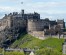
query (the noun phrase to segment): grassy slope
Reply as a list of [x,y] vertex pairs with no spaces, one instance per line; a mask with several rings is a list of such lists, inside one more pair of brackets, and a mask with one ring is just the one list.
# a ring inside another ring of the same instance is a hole
[[55,49],[61,52],[62,50],[62,43],[65,41],[63,39],[51,38],[49,38],[45,40],[41,40],[34,37],[30,35],[26,34],[25,35],[21,35],[20,37],[21,38],[17,40],[10,46],[13,47],[18,46],[20,48],[38,48],[42,49],[43,48],[47,48],[47,47]]
[[13,51],[15,52],[5,52],[4,55],[26,55],[22,52],[17,52]]

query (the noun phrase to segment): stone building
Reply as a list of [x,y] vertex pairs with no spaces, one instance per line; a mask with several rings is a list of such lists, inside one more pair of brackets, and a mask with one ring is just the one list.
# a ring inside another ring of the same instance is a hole
[[62,32],[61,29],[65,28],[65,25],[64,20],[56,20],[58,21],[54,20],[52,21],[47,18],[45,19],[28,19],[28,23],[27,27],[28,31],[28,34],[30,34],[34,36],[43,37],[43,39],[45,35],[56,35]]
[[24,10],[22,10],[21,13],[15,12],[9,14],[5,14],[5,15],[0,21],[0,34],[1,38],[3,36],[6,38],[4,39],[9,38],[17,38],[19,36],[20,32],[25,31],[26,31],[27,27],[27,22],[28,24],[27,20],[30,19],[40,19],[40,14],[36,13],[37,12],[31,13],[27,13],[29,14],[24,13]]
[[61,20],[57,19],[57,24],[60,25],[61,28],[64,28],[65,26],[64,18],[63,20]]
[[[44,37],[44,35],[51,35],[49,34],[54,35],[55,35],[59,33],[60,31],[58,30],[65,28],[65,25],[64,20],[59,20],[55,21],[57,20],[52,21],[47,18],[45,19],[40,19],[40,14],[36,13],[38,12],[30,13],[25,13],[23,9],[21,12],[22,13],[14,12],[7,15],[6,13],[5,15],[0,21],[0,34],[2,33],[3,34],[4,32],[4,36],[8,38],[8,37],[17,38],[19,36],[20,32],[25,31],[27,31],[27,33],[33,35],[33,36]],[[3,35],[1,35],[1,36],[2,36]]]

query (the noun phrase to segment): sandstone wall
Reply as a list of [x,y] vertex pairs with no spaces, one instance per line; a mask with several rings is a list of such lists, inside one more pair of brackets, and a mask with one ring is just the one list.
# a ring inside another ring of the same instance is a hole
[[34,31],[27,33],[35,37],[40,39],[44,39],[44,31]]
[[28,32],[31,31],[43,31],[44,30],[44,26],[48,26],[49,28],[49,22],[42,20],[28,20]]

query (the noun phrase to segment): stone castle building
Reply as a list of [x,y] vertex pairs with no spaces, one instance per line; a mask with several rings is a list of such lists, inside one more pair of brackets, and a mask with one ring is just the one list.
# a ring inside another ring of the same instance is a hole
[[0,36],[2,37],[6,37],[3,39],[13,38],[13,39],[18,37],[20,33],[19,31],[24,30],[26,30],[28,34],[30,34],[34,36],[40,37],[44,37],[46,35],[51,35],[49,34],[53,35],[57,35],[57,34],[62,32],[64,30],[61,30],[65,28],[65,24],[64,20],[59,20],[55,21],[57,20],[52,21],[47,18],[45,19],[40,19],[40,14],[36,13],[38,12],[31,13],[27,13],[29,14],[24,13],[24,10],[22,10],[21,13],[15,12],[8,14],[9,15],[5,14],[5,15],[0,21]]
[[65,24],[64,20],[59,20],[55,21],[57,20],[52,21],[47,18],[45,19],[28,19],[28,33],[34,36],[43,37],[45,37],[45,35],[53,35],[62,34],[64,27],[65,29]]

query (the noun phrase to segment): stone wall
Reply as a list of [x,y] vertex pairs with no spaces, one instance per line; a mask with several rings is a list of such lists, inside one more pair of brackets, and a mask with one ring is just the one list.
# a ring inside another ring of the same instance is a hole
[[58,18],[57,22],[58,26],[59,24],[61,28],[65,28],[65,24],[64,19],[60,20]]
[[16,16],[15,18],[13,15],[12,22],[12,27],[17,27],[15,28],[24,27],[22,28],[26,27],[26,20],[22,19],[22,16],[21,18]]
[[44,31],[34,31],[27,33],[35,37],[40,39],[44,39]]
[[8,17],[2,17],[4,18],[0,20],[0,31],[1,31],[7,28],[11,28],[11,17],[7,16]]
[[31,31],[43,31],[46,26],[49,27],[49,21],[42,20],[38,19],[40,20],[35,19],[37,20],[32,19],[28,19],[28,23],[27,27],[28,25],[27,29],[28,27],[28,32]]

